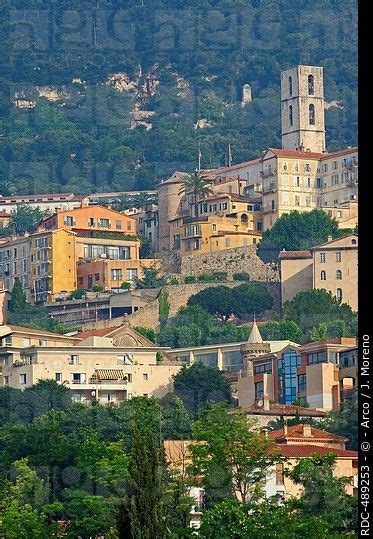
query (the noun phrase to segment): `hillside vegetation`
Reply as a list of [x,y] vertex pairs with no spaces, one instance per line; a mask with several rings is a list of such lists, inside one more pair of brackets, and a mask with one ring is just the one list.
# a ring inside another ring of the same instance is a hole
[[[100,0],[29,0],[26,11],[22,0],[12,0],[8,17],[3,13],[3,37],[9,32],[11,39],[8,57],[13,77],[3,68],[3,82],[9,85],[10,108],[4,92],[1,104],[10,143],[2,145],[0,156],[0,183],[3,194],[54,191],[92,192],[97,191],[153,188],[157,181],[177,169],[190,171],[196,167],[199,147],[202,155],[202,167],[209,168],[227,164],[230,144],[233,164],[258,156],[267,146],[280,146],[280,71],[298,63],[323,65],[326,103],[327,145],[332,150],[355,144],[357,135],[357,3],[353,0]],[[253,102],[241,107],[243,84],[251,84]]]

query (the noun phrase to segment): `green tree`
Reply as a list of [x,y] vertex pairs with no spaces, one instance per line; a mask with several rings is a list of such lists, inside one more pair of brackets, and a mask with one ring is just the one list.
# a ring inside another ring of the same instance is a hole
[[263,488],[269,468],[280,457],[274,452],[268,451],[272,441],[256,431],[252,430],[245,414],[237,409],[234,413],[222,404],[214,404],[206,407],[202,412],[199,419],[194,422],[192,426],[193,439],[197,441],[190,445],[194,471],[204,477],[203,482],[206,493],[207,505],[227,498],[235,499],[237,493],[243,504],[260,500],[263,495]]
[[23,290],[22,285],[20,280],[17,276],[14,281],[14,285],[11,294],[11,299],[9,303],[9,311],[12,313],[19,314],[24,312],[27,306],[26,296]]
[[148,237],[142,234],[139,234],[140,245],[140,249],[139,253],[141,259],[152,258],[153,254],[154,254],[152,248],[151,242]]
[[163,287],[166,283],[165,277],[161,275],[159,269],[153,266],[148,268],[143,268],[143,275],[142,279],[135,277],[134,281],[136,288],[140,289],[153,288]]
[[169,315],[170,309],[169,295],[167,291],[166,290],[162,290],[159,295],[158,300],[159,318],[159,322],[160,328],[164,328],[166,326]]
[[184,440],[189,438],[191,434],[191,421],[184,404],[180,397],[173,393],[169,393],[160,399],[161,413],[162,414],[161,429],[162,435],[164,439]]
[[358,450],[358,427],[359,423],[358,418],[358,394],[355,389],[350,397],[343,400],[339,409],[330,411],[327,415],[321,422],[322,428],[335,434],[346,437],[348,440],[347,445],[347,449]]
[[224,401],[228,403],[232,403],[232,393],[230,385],[224,376],[219,370],[206,366],[199,362],[195,362],[191,367],[184,366],[174,378],[174,392],[181,398],[189,413],[196,418],[200,408],[205,402],[219,402]]
[[303,493],[300,498],[294,500],[294,506],[298,508],[305,516],[309,516],[317,515],[322,518],[328,528],[330,533],[338,534],[353,533],[357,531],[357,522],[356,518],[357,502],[356,498],[346,494],[345,487],[351,478],[343,477],[334,477],[333,472],[336,461],[336,455],[332,453],[325,455],[314,455],[313,457],[301,459],[288,474],[292,481],[303,488]]
[[241,317],[252,317],[253,315],[261,313],[272,308],[273,304],[273,298],[265,286],[257,283],[250,282],[246,284],[242,284],[236,287],[231,291],[235,299],[235,312]]
[[[316,326],[323,323],[327,323],[331,320],[343,320],[352,325],[355,317],[350,307],[346,304],[342,304],[329,293],[324,290],[317,289],[300,292],[290,301],[285,302],[283,309],[283,320],[291,320],[297,323],[308,337],[311,330]],[[322,325],[322,330],[326,327]],[[327,334],[323,331],[322,335]]]
[[308,212],[301,212],[293,211],[280,217],[272,227],[264,232],[261,239],[258,250],[259,256],[265,261],[273,260],[277,261],[279,251],[306,250],[312,247],[326,242],[329,236],[334,238],[340,236],[337,220],[328,216],[324,211],[317,209]]
[[150,328],[138,326],[134,326],[134,328],[133,329],[145,337],[149,340],[154,343],[157,343],[157,336],[154,330]]
[[209,287],[191,296],[187,301],[188,306],[198,305],[211,314],[215,315],[222,320],[225,321],[236,311],[236,305],[235,296],[230,288],[226,286],[217,286],[215,287]]
[[192,194],[195,214],[196,217],[198,217],[198,202],[205,199],[209,195],[213,193],[212,189],[209,187],[212,183],[211,179],[208,178],[205,174],[197,170],[193,172],[185,175],[182,179],[182,185],[178,195]]
[[19,205],[17,208],[16,212],[12,214],[9,223],[8,228],[13,231],[17,235],[23,235],[27,232],[31,232],[45,214],[38,208],[33,208],[26,206]]
[[300,343],[302,340],[302,333],[301,329],[295,321],[289,320],[283,321],[270,321],[266,322],[260,326],[260,330],[263,340],[289,340],[296,343]]

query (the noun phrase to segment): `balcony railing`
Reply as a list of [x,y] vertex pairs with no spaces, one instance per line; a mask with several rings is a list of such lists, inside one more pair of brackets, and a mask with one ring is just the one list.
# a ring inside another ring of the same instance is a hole
[[277,169],[272,169],[274,170],[260,171],[260,176],[263,178],[271,176],[273,176],[277,175]]

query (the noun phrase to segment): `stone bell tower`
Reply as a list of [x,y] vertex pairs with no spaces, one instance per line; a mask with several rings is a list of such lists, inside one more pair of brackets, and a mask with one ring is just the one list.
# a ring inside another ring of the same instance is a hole
[[321,153],[326,151],[325,142],[324,101],[323,80],[323,67],[299,65],[295,67],[281,72],[281,108],[282,142],[282,149],[298,149]]

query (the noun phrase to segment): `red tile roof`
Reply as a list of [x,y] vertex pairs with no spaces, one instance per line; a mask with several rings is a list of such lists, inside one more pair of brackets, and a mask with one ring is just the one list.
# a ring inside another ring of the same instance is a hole
[[222,173],[240,169],[245,167],[248,166],[260,163],[262,158],[260,157],[249,161],[240,163],[235,165],[224,167],[208,171],[210,173],[222,174]]
[[305,250],[303,251],[281,251],[279,254],[279,259],[304,259],[302,258],[311,259],[312,255],[310,251]]
[[81,339],[79,340],[84,340],[87,338],[95,336],[100,337],[104,337],[108,335],[114,331],[115,330],[119,329],[118,325],[117,327],[113,327],[105,328],[90,330],[76,334],[75,337]]
[[310,457],[314,455],[324,455],[330,453],[332,453],[339,457],[348,457],[354,459],[358,459],[358,452],[356,451],[339,449],[340,448],[331,448],[322,446],[303,444],[305,445],[286,445],[282,444],[280,445],[276,444],[275,448],[280,451],[283,456],[289,458],[293,457],[295,458]]
[[[285,149],[268,148],[266,153],[262,159],[264,159],[268,151],[272,152],[279,157],[302,158],[316,159],[320,159],[326,155],[320,152],[315,152],[295,150]],[[331,154],[326,154],[329,155]]]
[[347,154],[354,153],[358,151],[358,147],[350,147],[352,148],[348,148],[341,150],[329,153],[327,153],[323,154],[322,159],[322,160],[327,159],[332,157],[336,157],[341,156]]
[[[277,442],[286,440],[284,438],[291,439],[304,439],[303,430],[304,424],[298,424],[296,425],[288,426],[287,431],[287,436],[284,432],[284,427],[269,432],[268,435]],[[308,439],[312,438],[315,439],[319,439],[324,441],[328,440],[336,442],[343,442],[348,440],[346,438],[311,426],[311,437],[305,437]]]

